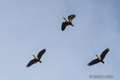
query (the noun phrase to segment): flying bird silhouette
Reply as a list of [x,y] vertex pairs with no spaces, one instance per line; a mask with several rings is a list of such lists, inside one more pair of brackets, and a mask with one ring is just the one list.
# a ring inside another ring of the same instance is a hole
[[42,56],[46,51],[46,49],[44,49],[40,51],[37,56],[33,55],[34,59],[31,60],[27,65],[27,67],[29,67],[33,64],[38,62],[42,63],[42,61],[40,60]]
[[64,21],[62,24],[61,30],[64,31],[67,25],[68,26],[69,25],[74,26],[72,23],[72,19],[76,17],[75,16],[74,14],[70,15],[69,15],[67,20],[64,16],[63,18],[65,19],[65,23]]
[[88,62],[88,66],[90,66],[98,63],[101,62],[104,64],[104,61],[103,60],[108,52],[109,52],[109,48],[108,48],[104,50],[100,56],[96,55],[97,57],[97,59],[92,60],[89,64]]

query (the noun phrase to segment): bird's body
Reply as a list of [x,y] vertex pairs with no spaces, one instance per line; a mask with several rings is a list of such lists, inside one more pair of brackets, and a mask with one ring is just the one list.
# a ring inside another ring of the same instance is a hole
[[73,15],[69,15],[67,20],[64,16],[63,18],[65,19],[65,23],[64,21],[62,24],[61,30],[64,31],[67,25],[68,27],[68,25],[75,26],[72,24],[72,20],[75,16],[74,13]]
[[100,62],[104,63],[104,61],[103,60],[106,55],[109,51],[109,48],[108,48],[102,52],[101,56],[96,55],[97,57],[97,59],[92,60],[89,64],[88,62],[88,66],[90,66]]
[[104,64],[104,61],[103,60],[100,56],[96,55],[98,60]]
[[29,67],[33,64],[37,62],[43,63],[42,62],[41,60],[40,60],[43,54],[45,53],[46,49],[44,49],[40,51],[37,56],[33,55],[34,59],[31,60],[27,65],[27,67]]

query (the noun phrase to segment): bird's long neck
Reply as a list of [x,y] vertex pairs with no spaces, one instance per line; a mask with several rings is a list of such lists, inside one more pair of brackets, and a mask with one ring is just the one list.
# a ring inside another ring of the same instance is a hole
[[33,54],[34,59],[38,60],[38,57],[34,55]]
[[64,17],[63,17],[66,22],[71,22],[69,20]]
[[100,56],[96,55],[99,61],[100,59],[101,61],[101,57]]

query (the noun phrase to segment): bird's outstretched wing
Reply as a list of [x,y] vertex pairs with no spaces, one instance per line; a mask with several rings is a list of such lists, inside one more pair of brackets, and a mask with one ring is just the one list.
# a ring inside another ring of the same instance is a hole
[[64,31],[66,27],[67,26],[71,23],[65,22],[63,22],[62,25],[61,30]]
[[109,51],[109,48],[108,48],[106,49],[102,52],[102,53],[100,57],[103,59],[104,59],[104,58]]
[[46,51],[46,49],[41,50],[38,54],[37,57],[40,59],[42,56]]
[[100,62],[98,59],[96,59],[92,60],[89,64],[88,62],[88,66],[90,66]]
[[75,15],[73,14],[68,16],[68,20],[72,21],[73,18],[75,18]]
[[39,61],[35,59],[31,60],[27,65],[27,67],[29,67],[33,64]]

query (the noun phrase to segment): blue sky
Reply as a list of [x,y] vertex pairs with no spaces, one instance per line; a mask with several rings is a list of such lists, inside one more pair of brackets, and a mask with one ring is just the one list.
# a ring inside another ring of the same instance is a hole
[[[1,65],[0,72],[1,75],[0,80],[34,80],[32,79],[41,80],[92,80],[95,78],[89,78],[89,75],[113,75],[115,78],[106,78],[113,80],[120,80],[119,72],[120,64],[117,62],[120,61],[119,55],[120,45],[120,17],[120,13],[119,8],[120,10],[119,0],[10,0],[0,0],[0,52],[1,56],[0,61]],[[96,58],[95,54],[100,55],[102,51],[106,49],[106,48],[110,48],[110,52],[109,52],[104,60],[105,64],[100,63],[90,67],[86,65],[92,60]],[[37,63],[28,68],[26,66],[29,61],[33,58],[32,54],[37,55],[40,50],[45,48],[46,52],[41,59],[43,63],[41,64]],[[77,14],[73,21],[74,27],[68,26],[65,31],[61,31],[61,25],[64,20],[62,17],[66,17],[71,14]],[[102,79],[104,78],[99,78]]]

